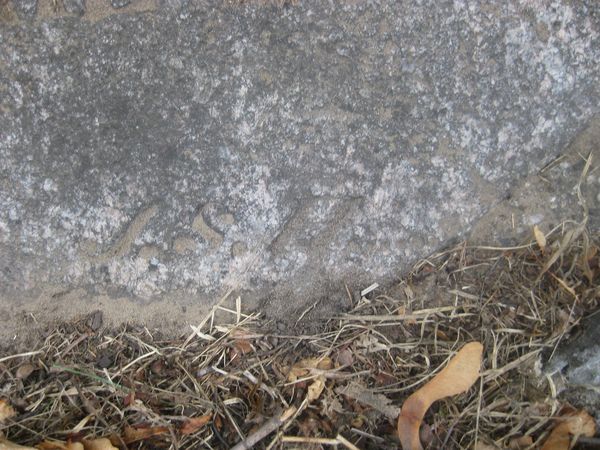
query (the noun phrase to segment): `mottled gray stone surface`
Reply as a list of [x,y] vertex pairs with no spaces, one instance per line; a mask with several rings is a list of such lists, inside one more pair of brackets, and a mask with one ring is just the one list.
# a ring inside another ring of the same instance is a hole
[[19,17],[26,19],[32,19],[36,15],[37,9],[37,0],[13,0],[13,5]]
[[121,8],[126,6],[132,1],[130,0],[111,0],[111,5],[115,8]]
[[83,15],[85,12],[85,0],[62,0],[63,5],[65,9],[68,13],[80,15]]
[[553,377],[558,389],[562,391],[565,396],[576,404],[586,403],[598,405],[600,401],[600,326],[598,326],[599,315],[596,313],[583,321],[576,334],[565,341],[545,364],[544,372]]
[[181,307],[209,304],[231,287],[258,301],[271,298],[271,308],[282,312],[330,294],[345,282],[352,288],[391,279],[416,260],[465,233],[489,210],[504,199],[513,185],[554,158],[600,110],[600,7],[597,1],[567,2],[405,2],[391,1],[351,2],[301,1],[295,6],[240,6],[221,2],[144,2],[149,12],[136,14],[101,13],[94,1],[87,0],[83,17],[51,16],[21,22],[4,10],[0,36],[0,295],[3,305],[41,301],[51,309],[71,291],[95,304],[99,298],[148,305],[174,298]]

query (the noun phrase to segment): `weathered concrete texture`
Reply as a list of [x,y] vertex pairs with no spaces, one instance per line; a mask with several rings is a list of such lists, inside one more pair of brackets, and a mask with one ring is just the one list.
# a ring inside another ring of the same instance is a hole
[[32,19],[36,16],[37,8],[37,0],[13,0],[13,6],[17,13],[20,18],[25,19]]
[[[482,215],[505,197],[512,185],[553,159],[600,110],[600,7],[598,2],[408,2],[388,1],[347,3],[307,1],[286,8],[232,5],[221,2],[155,2],[145,14],[122,14],[18,20],[7,10],[1,15],[11,19],[0,28],[0,256],[0,298],[5,305],[18,300],[67,295],[155,300],[176,297],[185,305],[207,304],[230,287],[248,291],[247,297],[304,305],[327,293],[330,282],[354,285],[389,278],[451,239],[463,236]],[[93,2],[68,2],[91,10]]]
[[[513,184],[503,201],[497,203],[486,212],[474,225],[469,235],[469,241],[473,244],[490,245],[494,244],[508,246],[522,243],[525,235],[533,240],[533,226],[538,225],[543,232],[547,233],[567,220],[579,222],[586,220],[590,231],[598,232],[600,224],[600,173],[598,169],[600,162],[600,116],[596,116],[563,151],[539,170]],[[591,158],[591,166],[586,176],[582,177],[587,159]]]

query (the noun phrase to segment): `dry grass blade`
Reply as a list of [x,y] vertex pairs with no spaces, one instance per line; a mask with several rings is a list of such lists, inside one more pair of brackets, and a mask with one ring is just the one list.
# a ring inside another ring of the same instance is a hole
[[235,445],[231,450],[246,450],[254,448],[255,445],[280,427],[296,413],[296,407],[291,407],[282,413],[275,416],[270,419],[261,427],[247,438]]

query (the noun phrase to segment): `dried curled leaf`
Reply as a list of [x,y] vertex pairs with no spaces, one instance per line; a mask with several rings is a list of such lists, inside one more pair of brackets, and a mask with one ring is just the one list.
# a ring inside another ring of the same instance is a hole
[[22,380],[26,380],[35,370],[36,369],[34,365],[30,363],[25,363],[18,368],[15,374],[15,378]]
[[308,358],[301,361],[295,364],[290,370],[288,374],[288,381],[293,382],[310,374],[312,369],[324,370],[328,370],[332,369],[333,365],[332,360],[328,357],[323,358]]
[[473,448],[473,450],[499,450],[499,447],[479,441],[478,441]]
[[136,427],[126,426],[124,430],[122,440],[127,444],[148,439],[154,436],[164,434],[169,432],[168,428],[163,426],[151,427]]
[[537,225],[534,225],[533,230],[534,236],[537,243],[543,254],[545,252],[547,242],[544,234]]
[[233,344],[235,349],[238,353],[239,354],[243,355],[249,353],[250,353],[255,350],[254,349],[252,345],[249,340],[243,339],[236,339]]
[[510,439],[508,446],[509,450],[522,450],[530,448],[534,443],[534,441],[532,437],[528,435],[522,436]]
[[16,412],[12,406],[6,400],[0,399],[0,423],[1,423],[15,416]]
[[84,440],[81,442],[76,442],[44,441],[36,447],[41,450],[118,450],[118,447],[113,446],[109,439],[105,438],[98,439]]
[[85,450],[118,450],[118,448],[112,445],[111,441],[106,438],[99,438],[101,439],[85,440],[83,442],[83,446]]
[[0,450],[36,450],[34,447],[22,446],[6,440],[0,439]]
[[419,435],[419,429],[423,418],[432,403],[443,398],[459,394],[468,390],[478,378],[481,364],[483,348],[482,344],[478,342],[472,342],[465,345],[450,361],[447,366],[425,385],[410,396],[403,404],[398,421],[398,432],[403,450],[422,450]]
[[188,419],[180,428],[180,432],[185,435],[194,433],[201,429],[209,423],[212,417],[212,414],[208,414]]
[[37,445],[37,448],[41,450],[84,450],[83,444],[79,442],[70,442],[72,441],[65,442],[50,440],[46,440],[41,443]]
[[594,418],[585,411],[581,410],[570,414],[561,418],[562,422],[557,425],[543,445],[541,450],[569,450],[571,443],[571,436],[577,437],[583,435],[583,436],[594,437],[596,430]]
[[307,397],[308,402],[311,402],[319,398],[324,389],[325,385],[325,381],[324,377],[320,376],[315,379],[308,388]]
[[395,420],[399,414],[399,408],[391,404],[391,400],[384,395],[375,393],[373,390],[357,382],[353,382],[346,386],[336,388],[335,391],[337,394],[344,395],[362,404],[370,407],[382,414],[391,420]]

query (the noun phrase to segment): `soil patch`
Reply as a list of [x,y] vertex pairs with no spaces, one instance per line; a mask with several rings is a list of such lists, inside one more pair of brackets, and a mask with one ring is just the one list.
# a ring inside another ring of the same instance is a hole
[[425,417],[421,439],[430,448],[470,448],[484,444],[499,449],[525,441],[538,445],[548,436],[565,403],[558,390],[560,374],[544,374],[542,364],[577,327],[581,319],[598,308],[600,272],[598,249],[600,237],[579,226],[558,227],[542,239],[516,247],[473,247],[463,244],[419,262],[401,282],[387,292],[367,289],[358,300],[348,297],[352,310],[322,319],[320,333],[295,335],[278,332],[277,324],[256,314],[244,314],[241,299],[225,296],[204,320],[178,339],[166,339],[140,325],[130,325],[117,329],[104,329],[100,312],[57,327],[29,351],[18,355],[4,351],[0,361],[1,395],[18,413],[0,427],[9,440],[29,445],[51,440],[79,442],[85,438],[108,437],[117,448],[228,448],[253,442],[254,448],[323,448],[333,445],[349,448],[399,448],[395,420],[404,399],[436,374],[464,343],[478,341],[484,344],[484,360],[480,380],[466,393],[436,403]]

